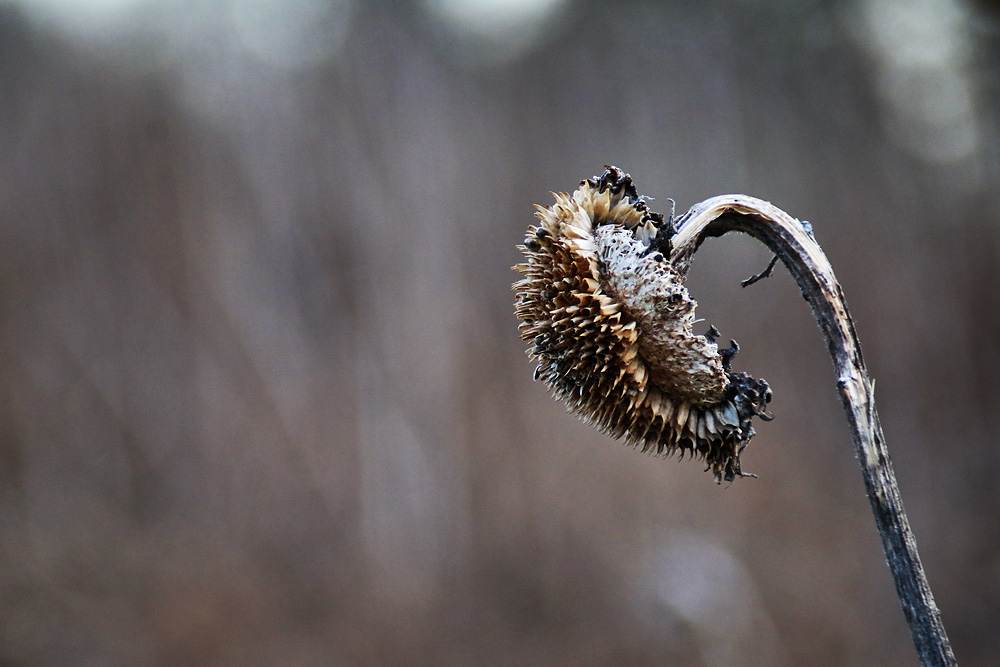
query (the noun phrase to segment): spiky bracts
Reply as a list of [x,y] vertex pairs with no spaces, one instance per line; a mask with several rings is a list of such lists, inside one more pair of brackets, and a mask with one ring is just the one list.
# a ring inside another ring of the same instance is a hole
[[703,457],[718,482],[742,476],[739,455],[754,433],[752,417],[769,418],[764,410],[771,396],[766,382],[729,370],[729,363],[738,346],[719,351],[714,326],[706,336],[692,334],[696,302],[690,298],[682,276],[670,263],[671,239],[675,232],[672,221],[650,210],[627,173],[609,166],[603,175],[583,181],[572,195],[556,194],[552,207],[536,206],[540,225],[530,227],[522,250],[528,261],[513,268],[526,276],[513,285],[522,339],[533,344],[527,353],[539,362],[535,372],[570,409],[612,436],[651,452]]

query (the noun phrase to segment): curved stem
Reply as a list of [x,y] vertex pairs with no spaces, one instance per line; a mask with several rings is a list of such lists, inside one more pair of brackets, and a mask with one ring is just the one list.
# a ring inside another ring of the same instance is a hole
[[677,221],[678,233],[673,239],[672,261],[682,274],[686,273],[695,252],[705,238],[720,236],[731,231],[745,232],[763,242],[783,261],[803,292],[827,341],[837,375],[839,390],[852,432],[867,491],[895,585],[920,658],[924,665],[940,666],[957,664],[930,589],[905,512],[875,406],[873,383],[864,364],[858,339],[842,290],[826,257],[808,229],[803,223],[765,201],[742,195],[723,195],[697,204]]

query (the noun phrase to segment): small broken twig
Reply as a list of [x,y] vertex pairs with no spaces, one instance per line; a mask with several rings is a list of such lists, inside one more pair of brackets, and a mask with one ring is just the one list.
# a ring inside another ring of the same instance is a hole
[[773,255],[766,268],[761,272],[741,281],[741,287],[745,288],[763,279],[771,276],[774,268],[779,258],[777,255]]

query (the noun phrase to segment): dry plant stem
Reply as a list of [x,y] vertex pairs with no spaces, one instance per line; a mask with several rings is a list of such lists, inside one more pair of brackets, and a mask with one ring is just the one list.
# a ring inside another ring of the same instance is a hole
[[825,255],[802,223],[765,201],[741,195],[725,195],[697,204],[677,222],[678,232],[673,241],[672,262],[683,273],[687,272],[692,257],[704,239],[736,230],[751,235],[769,247],[786,265],[809,303],[827,341],[837,374],[840,393],[851,428],[867,491],[899,597],[920,658],[924,665],[957,665],[930,589],[905,512],[874,403],[874,384],[867,373],[857,336],[841,288]]

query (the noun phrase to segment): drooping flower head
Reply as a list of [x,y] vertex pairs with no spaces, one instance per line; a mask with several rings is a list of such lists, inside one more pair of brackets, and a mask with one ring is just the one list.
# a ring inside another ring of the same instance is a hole
[[690,298],[681,273],[670,263],[671,239],[676,231],[672,220],[650,210],[627,174],[609,165],[603,175],[583,181],[572,195],[556,194],[553,206],[536,208],[540,224],[530,226],[522,249],[527,261],[513,268],[526,276],[513,285],[522,339],[532,345],[527,354],[539,362],[535,373],[569,409],[616,438],[656,453],[690,455],[704,459],[718,482],[742,475],[739,456],[754,433],[750,420],[755,416],[770,417],[763,411],[771,396],[766,382],[728,368],[738,346],[720,350],[714,339],[719,334],[713,326],[705,336],[692,333],[696,302]]

